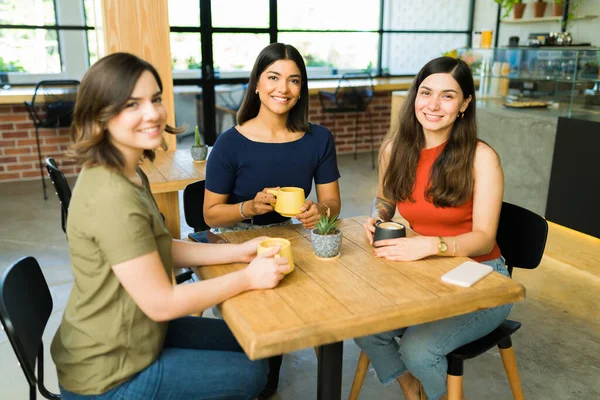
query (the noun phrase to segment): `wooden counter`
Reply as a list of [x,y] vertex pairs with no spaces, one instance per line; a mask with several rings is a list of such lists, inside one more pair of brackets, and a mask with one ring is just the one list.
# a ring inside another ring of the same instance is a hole
[[[14,87],[7,90],[0,90],[0,104],[21,104],[25,101],[30,101],[33,95],[34,87]],[[374,78],[373,83],[376,92],[392,91],[397,90],[406,90],[412,84],[413,77],[394,77],[392,78]],[[334,91],[337,87],[339,79],[330,79],[326,80],[309,80],[309,94],[317,94],[319,90]],[[176,94],[180,92],[189,92],[189,89],[178,89],[178,86],[174,86],[174,91]],[[358,85],[364,83],[364,81],[358,80],[352,81]],[[196,92],[201,94],[201,88],[197,86]]]

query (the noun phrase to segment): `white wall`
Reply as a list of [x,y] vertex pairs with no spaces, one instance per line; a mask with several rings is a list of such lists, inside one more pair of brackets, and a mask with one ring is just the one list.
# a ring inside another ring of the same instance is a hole
[[[600,0],[571,0],[571,12],[577,15],[595,15],[599,18],[588,20],[570,20],[567,30],[573,36],[573,43],[590,43],[594,46],[600,47]],[[516,24],[501,23],[499,30],[499,46],[506,46],[510,36],[520,36],[519,45],[526,45],[530,33],[537,33],[560,32],[560,22],[532,22]],[[492,0],[476,0],[475,4],[474,31],[479,31],[487,29],[495,30],[497,10],[497,4]],[[534,0],[523,0],[527,4],[523,18],[524,19],[532,18],[532,11],[531,2]],[[552,0],[547,0],[548,4],[544,16],[552,16]],[[512,20],[512,12],[508,18]],[[498,34],[494,31],[494,35]]]

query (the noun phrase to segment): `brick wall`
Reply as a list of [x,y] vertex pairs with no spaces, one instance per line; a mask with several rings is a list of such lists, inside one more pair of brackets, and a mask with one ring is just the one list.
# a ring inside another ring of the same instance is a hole
[[[367,113],[359,113],[358,118],[357,129],[355,127],[356,113],[342,113],[338,114],[328,113],[323,113],[322,108],[317,95],[312,95],[310,99],[309,111],[309,121],[315,123],[323,125],[330,129],[335,135],[337,154],[346,154],[353,153],[355,144],[354,139],[355,130],[358,131],[357,140],[357,152],[366,152],[371,151],[370,123]],[[368,108],[370,114],[373,130],[373,139],[376,153],[382,141],[389,129],[390,125],[391,99],[391,92],[376,92],[374,97]]]
[[[34,125],[24,105],[0,105],[0,182],[39,179],[40,176]],[[323,112],[317,95],[311,95],[309,122],[320,124],[325,126],[334,132],[337,150],[338,154],[348,154],[354,152],[354,140],[356,113],[331,114]],[[40,128],[39,133],[43,164],[46,157],[54,157],[63,173],[67,176],[73,176],[77,175],[77,169],[73,161],[68,160],[64,154],[70,144],[69,128],[54,129]],[[377,151],[390,126],[391,92],[377,92],[368,108],[372,122],[375,151]],[[371,151],[370,124],[366,113],[359,113],[358,118],[357,152],[366,152]]]
[[[40,179],[37,148],[35,133],[35,127],[24,105],[0,105],[0,182],[25,180]],[[68,128],[55,129],[41,128],[39,132],[41,151],[43,164],[46,157],[54,157],[63,173],[67,176],[75,176],[76,168],[73,161],[66,160],[64,154],[70,142],[69,132]],[[44,175],[47,176],[44,165]]]

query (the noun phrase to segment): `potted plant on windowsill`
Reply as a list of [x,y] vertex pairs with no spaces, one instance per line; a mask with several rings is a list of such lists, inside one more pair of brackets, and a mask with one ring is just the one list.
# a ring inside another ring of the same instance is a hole
[[311,232],[311,237],[312,247],[316,256],[325,259],[333,259],[339,257],[340,253],[342,238],[342,232],[338,227],[339,223],[338,216],[332,216],[322,215],[316,223],[316,227]]
[[192,158],[196,162],[201,162],[205,160],[207,156],[208,150],[208,146],[204,142],[201,134],[197,125],[195,128],[195,144],[191,146],[190,150]]
[[526,4],[521,2],[523,0],[494,0],[504,11],[503,18],[507,18],[511,10],[513,10],[513,15],[514,19],[521,19],[523,15]]
[[538,18],[543,17],[547,6],[547,3],[543,0],[537,0],[532,3],[533,11],[533,16],[534,18]]

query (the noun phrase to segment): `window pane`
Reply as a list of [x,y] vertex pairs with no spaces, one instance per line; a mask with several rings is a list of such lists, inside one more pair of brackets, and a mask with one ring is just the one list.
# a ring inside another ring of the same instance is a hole
[[169,22],[170,26],[181,26],[196,27],[200,26],[200,10],[199,6],[200,0],[168,0],[168,6]]
[[170,35],[171,54],[172,68],[175,70],[201,70],[201,64],[202,60],[201,53],[200,33],[172,33]]
[[0,42],[3,43],[3,50],[0,59],[7,63],[13,62],[22,67],[22,72],[37,73],[61,73],[61,66],[56,31],[43,29],[30,30],[14,29],[0,29]]
[[376,74],[377,62],[378,34],[374,33],[280,33],[278,37],[281,42],[293,45],[303,56],[307,65],[309,77],[332,75],[332,69],[343,70],[366,70],[371,69],[371,73]]
[[190,85],[188,86],[174,86],[174,103],[176,127],[186,127],[185,132],[177,135],[177,143],[187,142],[186,148],[194,143],[194,134],[195,126],[198,125],[200,132],[204,132],[204,124],[202,110],[202,87]]
[[84,0],[84,1],[85,21],[86,26],[91,26],[96,27],[96,7],[95,0]]
[[13,25],[56,25],[56,20],[53,0],[2,0],[0,3],[0,24]]
[[296,0],[278,0],[278,29],[289,29],[308,30],[312,29],[325,30],[377,30],[379,25],[380,0],[362,0],[358,2],[351,2],[347,0],[303,0],[302,5]]
[[213,34],[213,44],[214,64],[215,74],[222,78],[227,77],[249,76],[251,70],[255,60],[261,50],[269,44],[269,34]]
[[444,1],[434,0],[406,1],[386,0],[384,8],[384,29],[389,30],[431,30],[432,28],[436,30],[468,30],[469,8],[470,0],[462,0]]
[[383,46],[382,63],[384,68],[384,72],[388,72],[393,75],[409,75],[416,74],[424,64],[432,59],[440,56],[444,53],[451,50],[466,46],[467,42],[467,34],[399,34],[384,34],[383,39]]
[[212,0],[211,4],[212,20],[213,27],[229,27],[252,28],[269,28],[269,1],[267,0]]

